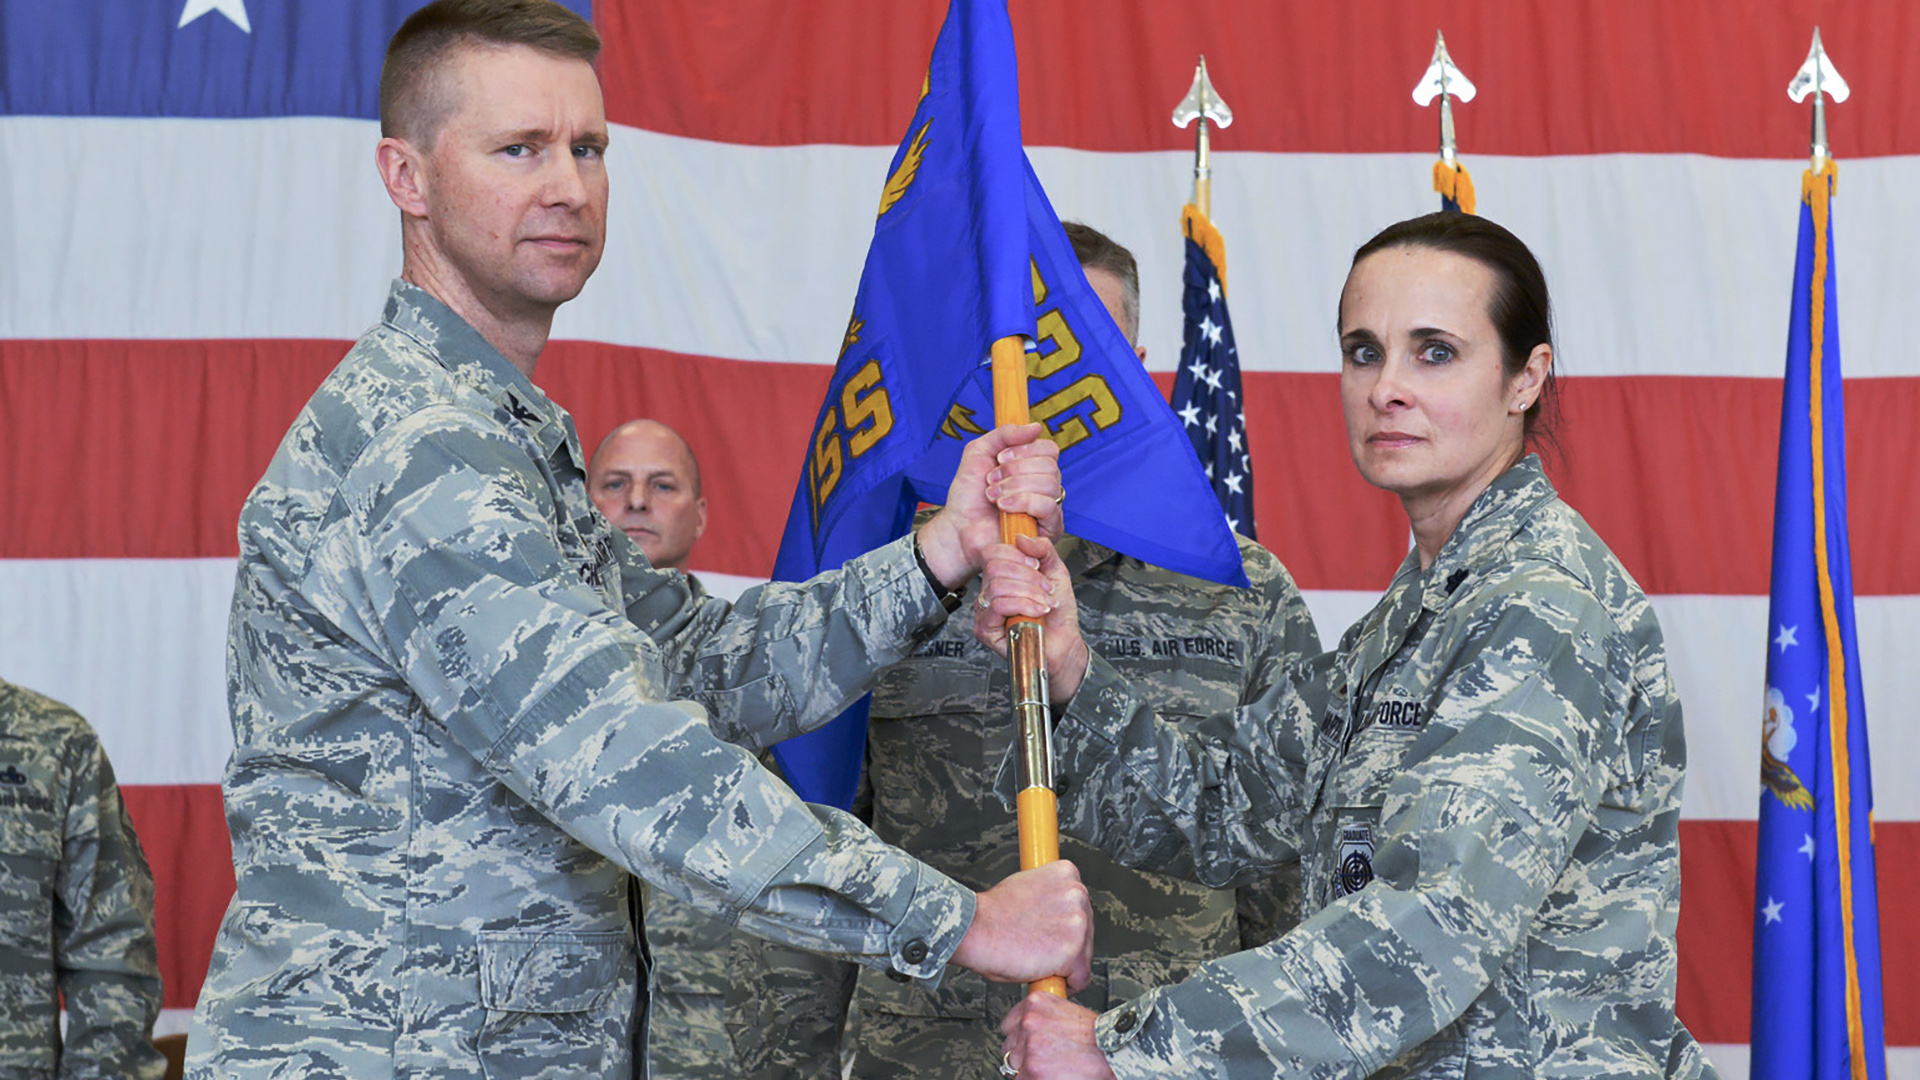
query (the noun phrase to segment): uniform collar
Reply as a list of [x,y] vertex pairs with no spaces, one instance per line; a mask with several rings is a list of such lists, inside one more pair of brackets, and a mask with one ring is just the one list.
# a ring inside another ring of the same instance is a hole
[[[1468,580],[1474,567],[1485,565],[1487,553],[1509,541],[1541,504],[1558,496],[1556,490],[1545,475],[1537,455],[1527,454],[1502,474],[1481,493],[1445,543],[1421,582],[1424,608],[1436,611]],[[1391,591],[1410,579],[1422,576],[1417,550],[1410,552],[1395,577]]]
[[1118,559],[1120,555],[1117,551],[1099,544],[1074,536],[1066,535],[1056,544],[1056,548],[1070,576],[1076,580],[1094,568],[1106,562]]
[[397,277],[391,285],[382,323],[423,345],[452,376],[493,402],[500,411],[522,425],[550,458],[564,450],[584,473],[584,457],[572,419],[456,312],[424,289]]

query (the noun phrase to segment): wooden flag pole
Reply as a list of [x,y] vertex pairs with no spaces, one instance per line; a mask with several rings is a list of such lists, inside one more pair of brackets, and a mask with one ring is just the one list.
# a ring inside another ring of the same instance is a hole
[[[1017,808],[1021,869],[1031,869],[1059,860],[1057,805],[1053,784],[1053,760],[1042,627],[1039,621],[1025,616],[1008,619],[1010,661],[1018,771]],[[1028,378],[1024,339],[1016,335],[994,341],[991,352],[996,424],[1029,423]],[[1017,537],[1036,537],[1038,525],[1032,515],[1000,513],[1002,541],[1011,545]],[[1066,997],[1065,978],[1055,975],[1029,984],[1029,989]]]

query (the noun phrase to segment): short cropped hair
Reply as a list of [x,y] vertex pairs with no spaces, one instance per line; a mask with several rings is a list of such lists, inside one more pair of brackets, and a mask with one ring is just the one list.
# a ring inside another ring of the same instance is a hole
[[458,49],[474,45],[526,46],[558,57],[596,62],[602,43],[594,28],[576,13],[551,0],[434,0],[405,20],[390,41],[380,79],[379,108],[382,137],[398,137],[420,145],[432,145],[454,104],[440,83],[441,70]]
[[1081,266],[1086,269],[1098,269],[1113,274],[1122,284],[1122,311],[1124,322],[1121,328],[1130,344],[1137,343],[1139,323],[1139,277],[1136,259],[1129,250],[1094,228],[1077,222],[1064,222],[1063,226]]

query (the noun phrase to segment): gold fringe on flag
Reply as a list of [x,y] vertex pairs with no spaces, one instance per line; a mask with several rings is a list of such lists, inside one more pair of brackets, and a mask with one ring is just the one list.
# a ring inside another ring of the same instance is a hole
[[1827,694],[1831,780],[1834,796],[1834,820],[1841,906],[1846,1002],[1852,1075],[1862,1080],[1867,1076],[1861,1001],[1853,917],[1850,756],[1845,657],[1830,566],[1827,533],[1823,379],[1826,285],[1831,263],[1827,237],[1831,198],[1837,183],[1837,165],[1828,157],[1803,174],[1803,199],[1810,207],[1815,248],[1810,287],[1810,343],[1809,372],[1814,510],[1813,532],[1824,633],[1829,660]]
[[1209,218],[1193,204],[1186,204],[1182,212],[1182,229],[1185,236],[1201,246],[1213,264],[1224,294],[1227,289],[1227,265],[1224,253],[1224,239]]
[[1435,161],[1433,175],[1434,190],[1443,197],[1456,203],[1462,212],[1473,215],[1476,211],[1475,192],[1470,174],[1464,166],[1449,167],[1444,160]]

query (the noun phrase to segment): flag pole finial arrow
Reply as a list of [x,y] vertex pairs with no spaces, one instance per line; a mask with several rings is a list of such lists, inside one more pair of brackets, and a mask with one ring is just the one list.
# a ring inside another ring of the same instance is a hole
[[1195,165],[1194,170],[1194,203],[1202,214],[1210,216],[1210,155],[1209,120],[1224,129],[1233,123],[1233,112],[1220,96],[1211,83],[1203,54],[1199,59],[1190,89],[1173,111],[1172,123],[1182,129],[1197,121]]
[[1814,103],[1812,120],[1811,155],[1813,171],[1819,172],[1830,155],[1824,109],[1825,101],[1829,96],[1836,103],[1846,101],[1851,89],[1834,67],[1822,44],[1818,27],[1816,27],[1807,59],[1793,77],[1788,88],[1789,98],[1796,103],[1802,102],[1811,94]]
[[1450,168],[1457,166],[1457,148],[1451,102],[1454,97],[1463,102],[1471,102],[1478,90],[1450,59],[1441,31],[1436,31],[1436,44],[1430,64],[1412,91],[1413,100],[1422,107],[1430,106],[1436,97],[1440,100],[1440,152],[1443,162]]

